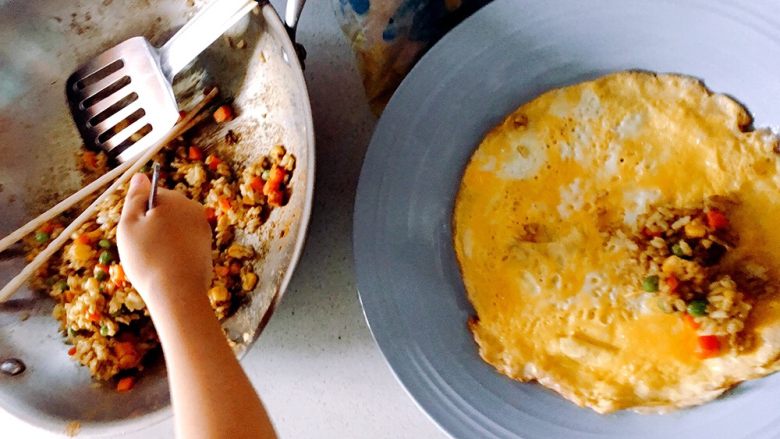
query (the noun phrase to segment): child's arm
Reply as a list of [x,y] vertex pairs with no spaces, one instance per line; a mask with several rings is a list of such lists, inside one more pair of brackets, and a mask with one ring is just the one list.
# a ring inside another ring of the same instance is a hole
[[274,431],[266,412],[226,341],[220,326],[210,306],[206,293],[212,274],[211,247],[211,234],[202,206],[176,192],[159,189],[156,207],[145,214],[145,206],[150,192],[150,182],[143,174],[134,175],[129,187],[117,233],[118,247],[121,261],[128,277],[145,301],[160,338],[167,366],[177,435],[183,438],[275,438]]

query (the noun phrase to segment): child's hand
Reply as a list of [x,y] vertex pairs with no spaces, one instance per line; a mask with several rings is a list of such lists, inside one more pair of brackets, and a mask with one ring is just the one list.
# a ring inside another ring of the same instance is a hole
[[206,220],[203,206],[179,193],[161,188],[157,191],[156,206],[146,214],[145,210],[151,187],[149,179],[144,174],[135,174],[130,182],[117,232],[118,250],[123,267],[129,279],[150,307],[162,301],[190,302],[195,298],[174,296],[202,292],[205,300],[212,273],[211,242],[211,230]]
[[[127,276],[145,300],[161,343],[169,376],[172,404],[175,415],[177,437],[218,439],[275,438],[273,427],[261,402],[225,339],[225,334],[209,304],[206,292],[212,276],[211,237],[203,206],[174,191],[160,189],[157,194],[157,205],[146,214],[145,209],[151,187],[147,176],[140,174],[134,176],[129,186],[117,232],[118,251]],[[214,377],[220,377],[216,386]]]

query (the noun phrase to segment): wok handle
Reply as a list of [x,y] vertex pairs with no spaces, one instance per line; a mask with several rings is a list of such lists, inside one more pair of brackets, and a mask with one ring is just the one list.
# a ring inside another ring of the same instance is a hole
[[295,42],[295,35],[299,18],[300,18],[305,1],[306,0],[287,0],[286,4],[285,17],[285,24],[287,28],[289,34],[292,41]]

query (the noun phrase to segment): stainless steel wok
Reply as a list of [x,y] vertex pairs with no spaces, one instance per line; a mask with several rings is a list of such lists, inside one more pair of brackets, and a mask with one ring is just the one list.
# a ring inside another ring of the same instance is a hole
[[[107,48],[132,36],[143,35],[155,44],[164,41],[206,2],[195,0],[108,0],[98,1],[0,0],[0,195],[0,235],[6,234],[79,187],[79,176],[76,167],[76,153],[82,144],[68,111],[64,93],[64,80],[77,66]],[[224,95],[235,96],[236,120],[206,129],[199,144],[216,143],[220,154],[247,162],[282,143],[298,158],[289,205],[275,211],[257,235],[242,237],[261,249],[255,268],[261,279],[248,302],[223,324],[235,344],[240,357],[257,337],[281,297],[300,255],[311,210],[314,178],[314,137],[310,106],[301,67],[290,34],[269,3],[264,3],[227,33],[233,44],[223,37],[203,53],[192,66],[177,77],[174,87],[181,106],[198,99],[205,85],[217,84]],[[70,422],[79,422],[81,434],[113,434],[137,429],[169,417],[168,386],[162,361],[146,373],[131,392],[120,394],[91,380],[88,371],[69,359],[56,321],[51,317],[52,302],[23,289],[10,301],[0,306],[0,359],[11,357],[22,359],[28,367],[23,374],[12,377],[0,375],[0,406],[21,419],[52,431],[65,432]],[[23,257],[0,256],[0,283],[5,283],[24,266]],[[240,136],[238,145],[228,146],[223,140],[228,128]],[[298,19],[294,9],[288,16],[289,22]]]

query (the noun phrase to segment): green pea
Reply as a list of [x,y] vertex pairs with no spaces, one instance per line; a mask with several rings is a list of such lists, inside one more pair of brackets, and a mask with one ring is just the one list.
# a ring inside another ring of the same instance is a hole
[[647,292],[657,292],[659,288],[659,275],[651,275],[644,278],[642,285],[643,290]]
[[671,249],[673,254],[678,257],[682,258],[686,257],[686,256],[681,247],[678,242],[678,244],[674,244]]
[[99,263],[104,265],[108,265],[111,261],[112,260],[112,256],[110,252],[105,250],[100,254],[99,259]]
[[99,281],[103,281],[103,280],[107,279],[108,275],[105,271],[101,270],[97,270],[95,273],[95,278]]
[[696,316],[703,316],[707,315],[707,311],[708,301],[705,299],[695,299],[688,304],[687,310],[689,315]]
[[98,244],[99,246],[100,247],[104,249],[109,249],[111,246],[111,242],[107,239],[101,239]]
[[42,231],[37,231],[35,234],[34,238],[36,242],[41,243],[47,242],[50,238],[50,234]]
[[109,332],[109,328],[105,325],[101,325],[100,331],[100,335],[105,336],[107,336]]
[[65,291],[69,289],[69,287],[66,281],[64,280],[60,280],[53,285],[53,289],[58,291],[61,292]]

